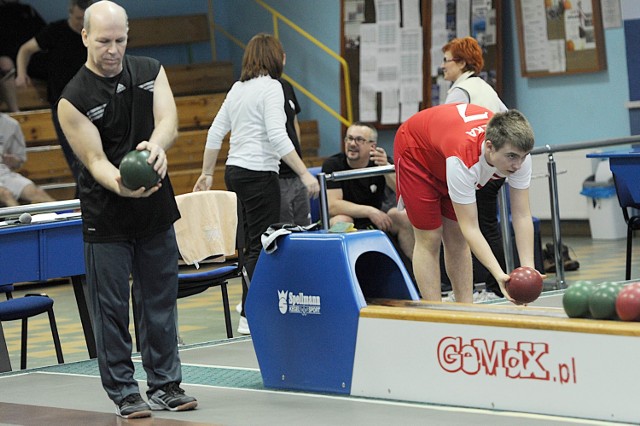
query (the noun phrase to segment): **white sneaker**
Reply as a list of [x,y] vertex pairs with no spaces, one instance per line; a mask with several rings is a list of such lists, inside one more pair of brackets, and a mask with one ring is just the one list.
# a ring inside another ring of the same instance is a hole
[[479,292],[474,292],[474,303],[480,303],[492,301],[501,299],[501,298],[494,293],[490,291],[483,290]]
[[242,310],[242,301],[240,301],[236,306],[235,308],[238,314],[241,314]]
[[239,324],[237,330],[238,334],[249,335],[250,331],[247,319],[244,317],[240,316]]
[[454,291],[450,291],[447,296],[443,297],[442,298],[442,302],[455,302],[455,296],[453,292]]
[[[498,300],[502,299],[494,293],[483,289],[482,291],[477,291],[473,293],[473,303],[480,303]],[[442,302],[455,302],[455,296],[452,290],[446,297],[442,297]]]

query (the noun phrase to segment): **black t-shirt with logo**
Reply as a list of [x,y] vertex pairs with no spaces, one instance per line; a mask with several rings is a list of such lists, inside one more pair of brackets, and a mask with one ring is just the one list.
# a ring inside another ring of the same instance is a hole
[[[154,59],[126,55],[123,62],[123,71],[113,78],[99,77],[84,65],[66,87],[62,96],[90,119],[100,132],[103,150],[111,163],[118,167],[124,156],[136,147],[139,142],[149,139],[154,129],[153,101],[155,80],[160,70],[160,63]],[[79,196],[81,203],[84,239],[89,242],[113,242],[149,236],[167,229],[180,217],[173,191],[168,175],[162,180],[162,188],[149,197],[136,199],[120,196],[98,184],[85,167],[79,177]]]

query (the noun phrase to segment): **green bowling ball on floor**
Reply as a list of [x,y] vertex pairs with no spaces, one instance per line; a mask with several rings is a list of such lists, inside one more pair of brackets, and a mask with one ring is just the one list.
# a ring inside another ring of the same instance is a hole
[[150,154],[149,150],[133,150],[125,155],[119,166],[120,174],[122,179],[122,183],[127,189],[135,190],[141,188],[150,189],[160,181],[160,177],[153,168],[153,165],[147,162]]
[[569,286],[565,292],[562,301],[565,312],[570,318],[587,318],[590,316],[589,305],[589,295],[597,288],[597,284],[591,281],[577,281]]
[[597,289],[593,291],[589,297],[589,308],[592,318],[597,319],[617,319],[617,315],[615,307],[617,297],[623,286],[615,283],[602,283]]

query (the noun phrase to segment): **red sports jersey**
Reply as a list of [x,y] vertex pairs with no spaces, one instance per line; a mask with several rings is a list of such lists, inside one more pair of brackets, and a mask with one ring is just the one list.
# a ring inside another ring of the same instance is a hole
[[[446,104],[426,109],[409,118],[398,130],[394,143],[394,156],[396,160],[397,194],[401,201],[400,205],[405,204],[412,223],[422,229],[433,229],[439,225],[441,219],[432,216],[434,212],[428,204],[435,202],[443,216],[456,220],[450,200],[460,204],[470,204],[475,202],[475,191],[485,185],[491,179],[505,177],[494,167],[488,164],[483,154],[486,126],[493,114],[490,110],[476,105],[459,103],[461,104]],[[528,155],[519,171],[510,175],[508,181],[510,186],[520,189],[528,188],[531,174],[531,159]]]
[[397,139],[395,149],[402,153],[407,149],[411,150],[414,158],[427,167],[433,176],[442,182],[446,182],[446,159],[453,156],[461,159],[465,165],[469,168],[479,161],[486,125],[493,114],[490,110],[476,105],[468,104],[445,104],[423,110],[409,118],[399,129],[398,132],[407,134]]

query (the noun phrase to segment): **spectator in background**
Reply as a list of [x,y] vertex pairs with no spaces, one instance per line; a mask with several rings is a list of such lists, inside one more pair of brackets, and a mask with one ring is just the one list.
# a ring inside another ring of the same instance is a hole
[[[262,247],[261,236],[270,225],[280,221],[280,188],[278,174],[280,160],[284,161],[300,178],[310,196],[317,197],[319,190],[318,180],[311,175],[297,153],[287,133],[285,125],[284,97],[282,85],[276,80],[281,77],[284,64],[284,51],[279,40],[268,34],[258,34],[249,41],[243,56],[240,80],[234,84],[225,99],[209,130],[203,157],[202,173],[194,186],[194,191],[208,190],[212,187],[215,168],[223,138],[230,131],[230,147],[227,159],[224,177],[227,189],[236,193],[240,201],[248,239],[245,266],[247,277],[251,280]],[[243,288],[242,303],[243,308],[238,328],[239,334],[251,334],[244,310],[248,287],[242,279]]]
[[[444,55],[442,66],[445,80],[453,82],[444,103],[470,103],[482,106],[494,112],[507,112],[507,108],[493,88],[479,76],[484,66],[484,61],[481,47],[473,37],[455,38],[441,48]],[[502,243],[502,237],[497,218],[497,195],[505,181],[505,177],[488,181],[481,189],[476,191],[476,200],[478,211],[478,218],[480,229],[489,244],[494,255],[503,269],[506,267],[505,256]],[[474,292],[474,300],[479,301],[503,296],[501,289],[495,279],[474,256],[474,272],[480,272],[474,278],[474,282],[485,282],[486,292]],[[447,274],[442,274],[444,283],[450,285]],[[444,262],[441,256],[441,268],[444,273]]]
[[[19,112],[19,107],[16,94],[15,75],[16,58],[21,45],[32,37],[45,27],[46,23],[36,10],[29,5],[22,4],[17,0],[0,0],[0,29],[2,33],[0,39],[0,100],[5,102],[10,112]],[[30,65],[30,74],[36,78],[45,80],[47,76],[43,63],[43,55],[38,55]]]
[[[87,50],[83,43],[81,34],[85,10],[92,4],[94,0],[70,0],[67,19],[57,21],[48,25],[23,44],[18,51],[15,84],[19,87],[33,85],[27,68],[34,54],[43,51],[47,52],[47,58],[46,63],[48,76],[47,83],[47,92],[48,102],[53,106],[57,101],[66,85],[82,66],[86,60]],[[77,183],[82,165],[77,159],[60,127],[56,108],[52,108],[52,118],[58,139],[67,162]],[[76,199],[78,194],[76,188]]]
[[[338,222],[354,223],[356,229],[379,229],[397,238],[397,242],[404,256],[403,261],[410,272],[411,268],[410,262],[413,256],[414,241],[413,230],[406,213],[398,210],[394,203],[385,203],[389,188],[395,197],[396,181],[394,172],[384,175],[340,181],[327,181],[327,195],[331,227]],[[389,158],[383,148],[377,146],[377,130],[366,123],[355,122],[348,128],[344,139],[345,151],[334,155],[325,160],[322,166],[322,172],[328,174],[339,171],[351,170],[392,164],[393,160]]]
[[31,203],[47,202],[54,201],[45,191],[38,187],[30,180],[16,172],[26,160],[26,149],[25,140],[19,124],[16,120],[4,113],[0,113],[0,204],[7,206],[14,206],[19,205],[21,200]]

